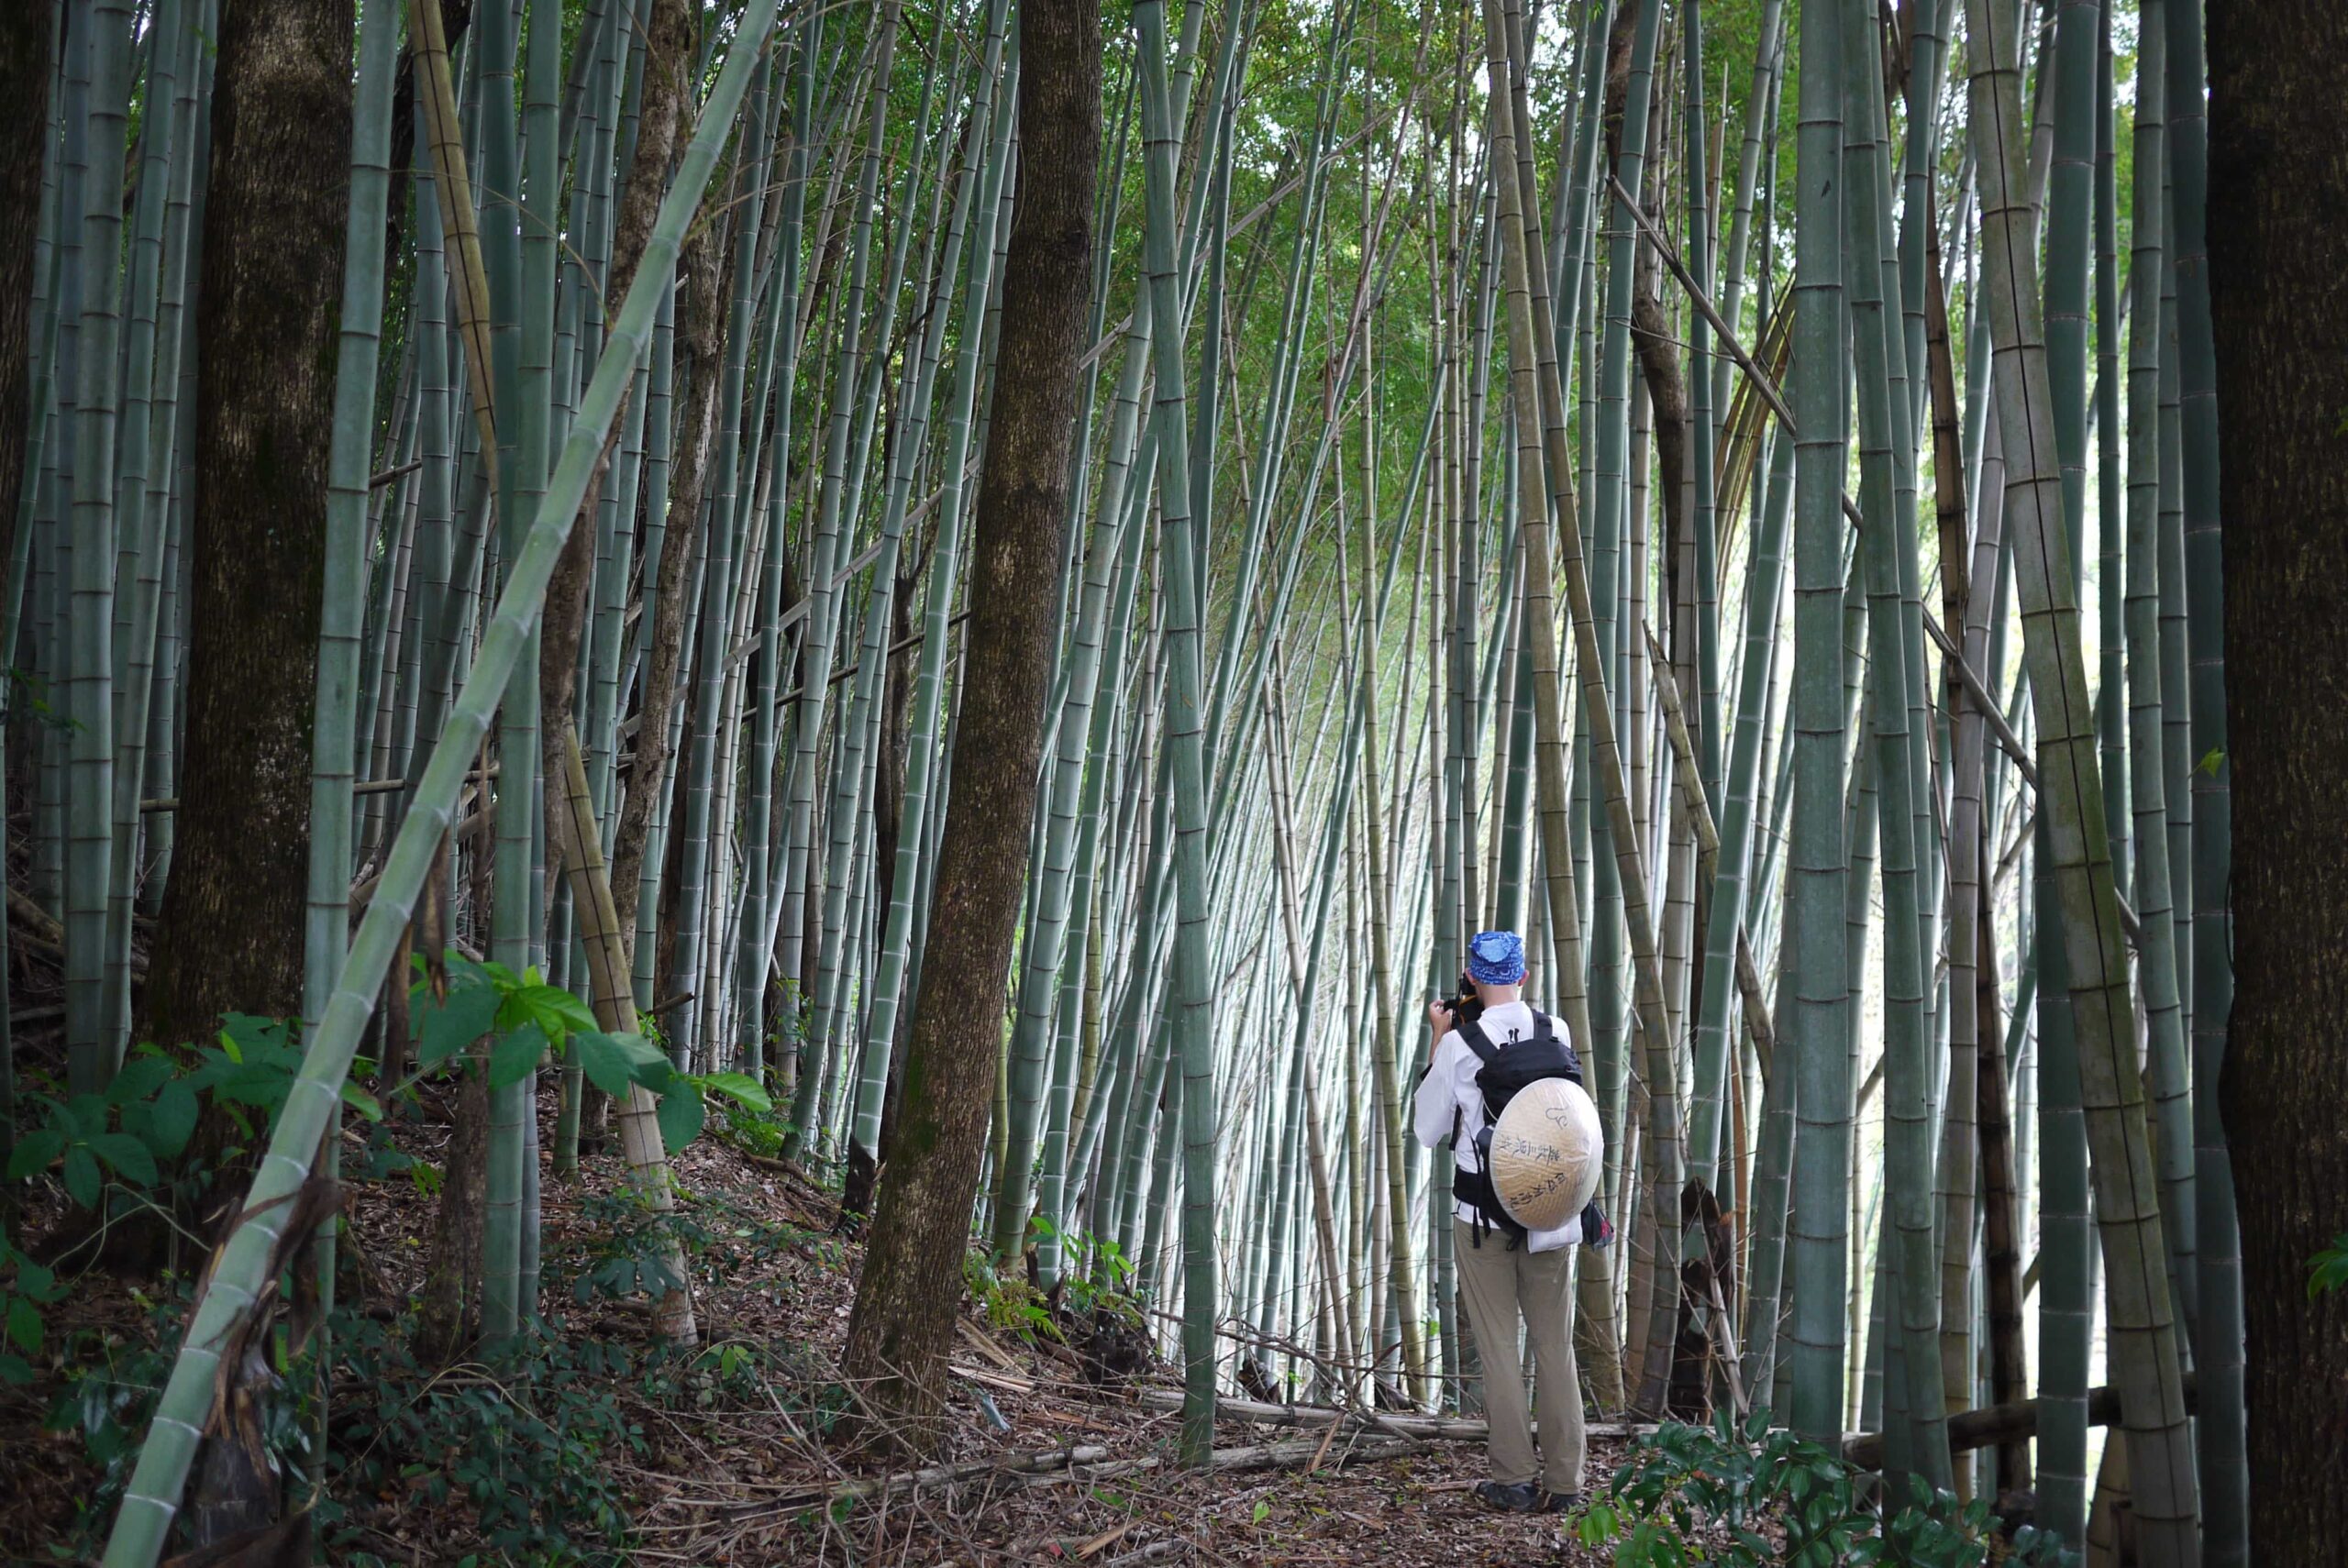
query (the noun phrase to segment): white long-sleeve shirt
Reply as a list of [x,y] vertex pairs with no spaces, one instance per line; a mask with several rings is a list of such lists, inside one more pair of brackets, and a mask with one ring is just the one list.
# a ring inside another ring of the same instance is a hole
[[[1414,1099],[1414,1132],[1423,1145],[1434,1148],[1457,1127],[1455,1160],[1459,1171],[1479,1172],[1475,1140],[1486,1124],[1482,1094],[1475,1080],[1482,1064],[1456,1031],[1448,1031],[1436,1043],[1428,1072],[1419,1084]],[[1487,1038],[1495,1045],[1531,1037],[1534,1028],[1533,1009],[1520,1000],[1484,1009],[1479,1022]],[[1547,1252],[1578,1243],[1582,1238],[1578,1213],[1559,1228],[1529,1231],[1526,1246],[1533,1253]],[[1455,1200],[1456,1213],[1461,1220],[1474,1220],[1478,1214],[1472,1204]],[[1564,1026],[1553,1018],[1553,1030]]]

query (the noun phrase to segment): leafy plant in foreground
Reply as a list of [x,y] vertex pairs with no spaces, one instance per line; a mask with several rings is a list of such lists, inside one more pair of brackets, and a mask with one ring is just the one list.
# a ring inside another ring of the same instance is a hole
[[1574,1527],[1585,1546],[1612,1546],[1617,1568],[1678,1568],[1701,1562],[1734,1568],[1839,1568],[1845,1564],[1911,1568],[1982,1568],[1994,1559],[2032,1568],[2065,1568],[2077,1560],[2055,1537],[2023,1527],[1999,1551],[1992,1548],[1999,1525],[1982,1498],[1965,1503],[1911,1474],[1904,1502],[1872,1504],[1860,1472],[1823,1447],[1770,1427],[1764,1409],[1737,1428],[1726,1413],[1711,1427],[1669,1423],[1641,1441],[1600,1497],[1591,1503]]
[[756,1080],[737,1071],[694,1075],[675,1068],[669,1055],[643,1032],[607,1032],[599,1029],[591,1008],[572,992],[546,982],[534,966],[517,973],[506,965],[449,954],[444,960],[445,981],[437,985],[421,955],[415,957],[416,977],[411,988],[412,1015],[417,1021],[416,1063],[425,1071],[487,1039],[486,1068],[492,1091],[520,1082],[549,1056],[576,1062],[588,1080],[613,1099],[625,1100],[633,1083],[659,1096],[658,1120],[665,1149],[672,1155],[700,1135],[707,1118],[706,1096],[714,1093],[760,1114],[772,1111],[771,1099]]

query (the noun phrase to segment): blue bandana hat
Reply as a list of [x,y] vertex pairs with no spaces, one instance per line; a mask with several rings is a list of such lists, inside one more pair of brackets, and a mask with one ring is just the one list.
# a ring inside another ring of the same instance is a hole
[[1508,931],[1489,931],[1476,934],[1468,944],[1468,967],[1471,978],[1478,983],[1497,986],[1513,985],[1523,982],[1526,972],[1523,943],[1517,933]]

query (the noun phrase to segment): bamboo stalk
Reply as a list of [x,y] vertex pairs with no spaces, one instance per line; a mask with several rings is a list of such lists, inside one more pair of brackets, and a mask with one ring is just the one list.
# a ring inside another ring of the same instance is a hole
[[321,1018],[237,1222],[216,1256],[110,1535],[105,1561],[112,1568],[148,1568],[161,1549],[213,1394],[215,1372],[230,1337],[272,1284],[270,1264],[291,1215],[286,1202],[308,1181],[311,1154],[340,1102],[338,1090],[453,813],[455,800],[509,678],[523,660],[530,625],[613,418],[637,349],[648,334],[659,290],[747,88],[751,66],[774,22],[775,0],[753,0],[704,107],[692,147],[662,206],[642,273],[630,290],[523,549],[514,560],[501,601],[392,851],[383,888],[355,935],[340,982]]

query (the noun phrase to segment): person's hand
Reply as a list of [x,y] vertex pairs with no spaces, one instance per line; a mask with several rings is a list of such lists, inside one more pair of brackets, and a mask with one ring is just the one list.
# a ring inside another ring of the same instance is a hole
[[1454,1027],[1453,1013],[1446,1000],[1439,999],[1429,1004],[1427,1010],[1428,1021],[1438,1037]]

